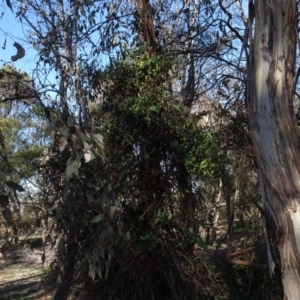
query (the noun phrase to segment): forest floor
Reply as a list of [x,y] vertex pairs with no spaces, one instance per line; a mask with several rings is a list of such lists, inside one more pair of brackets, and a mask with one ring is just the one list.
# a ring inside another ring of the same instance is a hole
[[[53,299],[53,294],[45,289],[46,287],[44,279],[50,263],[53,259],[56,251],[49,245],[46,246],[46,260],[43,267],[41,258],[43,253],[42,247],[31,250],[30,248],[23,245],[10,249],[6,258],[4,258],[0,253],[0,300],[42,300]],[[217,233],[218,239],[215,244],[217,244],[222,247],[214,253],[214,259],[215,263],[227,264],[226,235],[226,228],[221,226],[219,227]],[[235,236],[240,244],[244,244],[242,248],[246,248],[253,245],[252,244],[248,245],[247,239],[243,241],[242,236],[246,236],[244,230],[235,230]],[[246,261],[252,262],[248,256],[249,254],[254,255],[253,251],[243,254]],[[195,251],[195,255],[203,255],[201,247]],[[208,246],[209,250],[215,248],[215,245],[213,246]],[[203,236],[203,240],[205,240],[205,236]],[[263,252],[265,247],[259,247],[263,248]]]
[[49,246],[46,247],[46,260],[43,267],[41,257],[43,252],[41,247],[32,250],[28,247],[20,246],[10,250],[6,258],[0,256],[0,300],[40,300],[53,299],[53,295],[45,290],[42,285],[43,276],[45,275],[52,257],[54,254],[53,248],[51,251]]

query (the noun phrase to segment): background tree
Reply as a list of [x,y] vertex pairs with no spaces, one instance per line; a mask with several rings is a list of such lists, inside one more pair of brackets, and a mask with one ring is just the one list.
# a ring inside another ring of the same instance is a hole
[[[30,192],[28,186],[37,187],[37,174],[39,166],[39,157],[42,151],[42,134],[38,129],[38,117],[31,106],[35,101],[35,94],[32,85],[32,81],[25,72],[19,72],[11,66],[4,66],[0,72],[0,83],[1,97],[0,112],[1,116],[0,123],[1,145],[1,172],[2,200],[1,204],[3,209],[2,213],[7,225],[12,226],[14,233],[16,244],[18,239],[18,232],[25,224],[22,216],[22,212],[32,206],[37,209],[35,202],[25,200],[25,196],[17,192]],[[12,215],[9,208],[12,208]],[[38,217],[37,212],[34,217]]]

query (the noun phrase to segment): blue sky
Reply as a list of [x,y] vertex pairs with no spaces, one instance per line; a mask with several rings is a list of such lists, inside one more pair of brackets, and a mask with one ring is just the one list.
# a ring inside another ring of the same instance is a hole
[[[26,30],[18,18],[15,18],[15,16],[8,7],[3,7],[3,5],[0,9],[0,16],[4,12],[3,16],[0,20],[0,66],[6,63],[15,66],[18,70],[25,71],[30,74],[32,73],[32,70],[35,66],[35,57],[38,53],[26,42],[25,38]],[[23,46],[26,52],[25,57],[15,62],[11,62],[11,56],[16,54],[17,52],[16,48],[13,46],[14,42],[17,42]],[[5,45],[4,44],[6,38],[6,45],[5,49],[1,48]]]

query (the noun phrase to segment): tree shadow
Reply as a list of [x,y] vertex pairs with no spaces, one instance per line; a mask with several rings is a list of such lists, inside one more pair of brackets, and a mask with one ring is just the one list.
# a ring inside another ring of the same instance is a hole
[[0,300],[5,300],[18,298],[25,299],[32,299],[29,297],[37,293],[41,288],[41,275],[34,275],[36,276],[31,276],[21,279],[19,279],[7,282],[0,284]]

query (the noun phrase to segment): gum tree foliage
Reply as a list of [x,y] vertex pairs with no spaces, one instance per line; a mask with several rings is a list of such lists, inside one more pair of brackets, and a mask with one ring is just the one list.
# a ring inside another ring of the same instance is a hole
[[[106,171],[110,178],[111,186],[115,192],[119,203],[126,236],[128,241],[116,247],[116,256],[107,279],[94,287],[95,291],[104,294],[108,291],[107,297],[121,297],[119,276],[124,276],[124,284],[133,299],[157,298],[163,293],[177,299],[185,285],[183,276],[184,268],[176,264],[183,259],[183,255],[193,255],[192,249],[196,242],[203,246],[204,242],[195,236],[195,230],[205,222],[205,208],[201,188],[201,182],[213,180],[217,177],[222,167],[221,159],[215,141],[214,135],[203,131],[199,125],[202,115],[187,115],[179,102],[172,99],[167,89],[166,73],[172,65],[172,60],[166,60],[159,56],[148,57],[141,48],[135,51],[124,60],[112,64],[102,74],[103,82],[102,89],[103,99],[92,111],[91,125],[104,136],[106,164]],[[192,299],[195,292],[200,292],[198,279],[193,279],[192,271],[186,274],[194,284],[190,288],[187,297]],[[131,248],[135,251],[135,263],[133,269],[127,256]],[[159,269],[159,265],[169,264],[173,260],[174,266],[170,272],[163,268]],[[101,173],[97,172],[98,176],[93,177],[94,186],[101,185]],[[117,289],[109,291],[110,281]],[[149,283],[156,288],[145,291]],[[152,268],[147,268],[150,260]]]
[[[221,168],[213,134],[204,132],[199,124],[202,114],[194,115],[185,114],[177,101],[172,100],[167,90],[164,75],[171,66],[171,60],[164,61],[160,56],[151,58],[140,56],[140,52],[135,51],[129,58],[122,62],[114,64],[103,74],[105,83],[103,94],[105,95],[101,106],[93,112],[95,120],[101,125],[99,128],[105,137],[104,142],[110,155],[109,162],[121,189],[126,186],[128,196],[122,195],[125,202],[131,198],[143,199],[141,205],[152,206],[151,210],[144,209],[151,220],[159,209],[167,209],[168,205],[188,208],[176,212],[175,208],[169,210],[176,214],[182,211],[181,222],[184,227],[192,226],[196,203],[201,203],[201,192],[196,186],[196,182],[207,176],[216,176]],[[174,204],[160,203],[165,198],[174,199]],[[156,198],[158,207],[152,203]],[[176,195],[181,194],[180,199],[176,200]],[[179,200],[184,203],[175,204]],[[185,212],[192,214],[184,216]]]
[[[19,1],[17,16],[21,18],[24,25],[28,30],[28,41],[39,55],[36,69],[34,73],[39,82],[39,91],[43,96],[45,105],[62,111],[63,121],[65,122],[70,114],[76,114],[81,125],[88,130],[89,126],[87,102],[92,96],[91,84],[97,79],[97,69],[108,63],[113,50],[115,55],[120,56],[126,49],[129,39],[128,33],[124,27],[130,14],[127,7],[121,2],[109,2],[101,1],[97,2],[87,1],[52,1]],[[49,79],[54,74],[56,80]]]
[[[133,281],[137,293],[143,293],[140,279],[131,276],[130,261],[126,257],[131,248],[144,254],[138,266],[146,266],[148,260],[158,251],[162,251],[169,256],[169,248],[166,243],[172,242],[180,253],[191,253],[194,243],[204,244],[195,234],[199,224],[205,222],[205,214],[201,210],[202,204],[201,181],[214,180],[219,174],[222,164],[213,134],[204,132],[199,125],[202,116],[186,114],[180,104],[171,98],[166,86],[165,74],[171,66],[171,61],[157,56],[150,58],[141,51],[134,51],[126,60],[114,63],[101,74],[103,81],[101,90],[103,97],[90,108],[92,133],[84,133],[72,117],[68,117],[67,124],[63,124],[59,115],[51,113],[52,123],[50,128],[55,145],[49,158],[45,163],[43,174],[48,181],[48,189],[54,192],[49,203],[56,224],[55,230],[61,233],[58,245],[58,256],[52,267],[53,274],[60,275],[61,282],[55,297],[61,299],[67,297],[71,285],[75,284],[75,277],[80,279],[88,273],[93,280],[106,279],[103,283],[116,279],[118,285],[119,267],[127,274],[129,282]],[[155,280],[156,276],[167,282],[168,271],[150,273],[149,280]],[[170,293],[177,297],[177,292],[172,290],[174,282],[169,287]],[[199,281],[191,289],[192,294],[198,289]],[[180,277],[177,284],[184,285],[184,278]],[[183,259],[173,253],[173,260]],[[172,271],[180,274],[183,270],[176,268]],[[162,263],[159,258],[153,265]],[[161,289],[157,286],[154,296]],[[108,289],[102,286],[102,292]]]
[[[38,84],[40,108],[48,118],[50,124],[44,129],[46,134],[52,139],[53,145],[42,165],[42,173],[44,177],[42,189],[47,191],[48,209],[52,209],[52,216],[56,222],[55,231],[61,233],[58,248],[58,258],[53,268],[55,272],[59,269],[61,284],[57,291],[56,298],[62,299],[67,298],[74,274],[78,271],[77,261],[82,259],[82,269],[89,268],[91,277],[95,278],[95,271],[101,277],[107,277],[110,262],[113,256],[114,232],[118,232],[117,224],[109,225],[111,216],[107,212],[110,208],[113,195],[108,177],[106,182],[102,182],[103,186],[94,187],[89,176],[84,179],[81,169],[88,168],[85,164],[94,159],[105,159],[103,151],[103,137],[91,128],[88,107],[88,100],[92,99],[95,95],[90,87],[99,81],[97,74],[101,63],[98,59],[100,52],[105,57],[117,44],[123,53],[126,49],[120,46],[123,42],[127,33],[121,26],[126,19],[126,6],[120,6],[119,2],[103,2],[101,6],[93,2],[71,1],[20,1],[17,14],[28,27],[28,40],[38,52],[39,58],[34,75]],[[86,257],[82,257],[83,249],[95,243]],[[56,76],[56,81],[48,83],[50,74]],[[97,202],[93,209],[85,204]],[[103,197],[108,199],[105,206],[101,201]],[[85,239],[88,235],[92,239]]]

